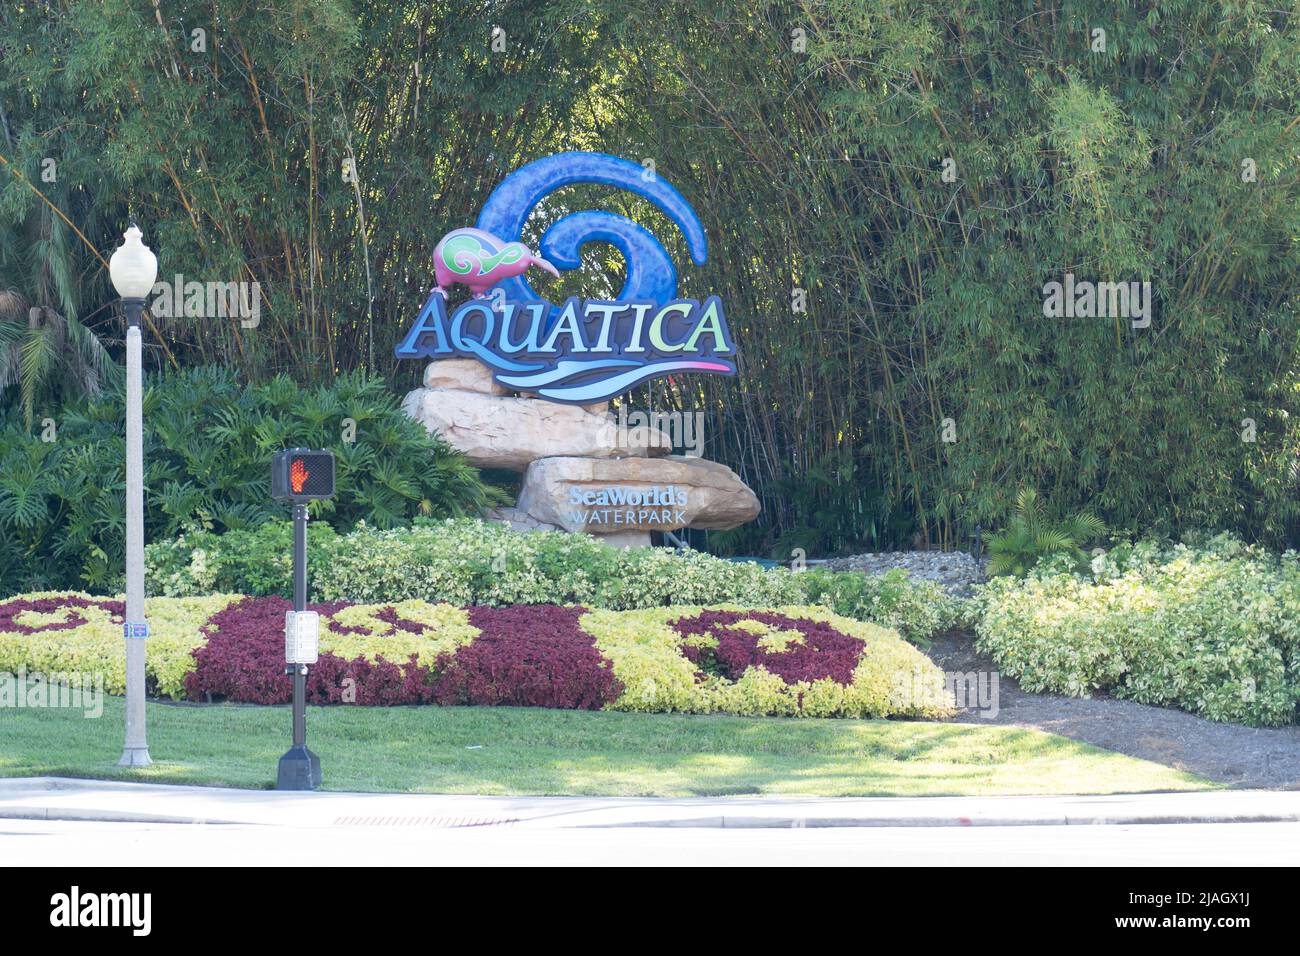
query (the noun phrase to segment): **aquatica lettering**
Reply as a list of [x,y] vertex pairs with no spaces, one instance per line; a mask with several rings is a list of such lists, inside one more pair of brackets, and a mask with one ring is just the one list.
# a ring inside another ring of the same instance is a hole
[[735,375],[735,346],[718,296],[703,300],[676,300],[660,305],[653,302],[581,300],[575,296],[554,309],[547,302],[523,303],[506,302],[498,309],[490,299],[470,299],[448,316],[445,295],[433,292],[395,354],[400,358],[474,357],[492,368],[497,382],[511,389],[531,392],[554,401],[587,404],[612,397],[650,378],[678,372]]
[[[529,216],[550,192],[580,183],[595,183],[632,192],[652,204],[680,228],[686,249],[696,266],[707,262],[707,241],[702,224],[687,201],[661,176],[646,178],[641,164],[602,153],[570,152],[537,159],[506,177],[489,196],[474,227],[456,228],[442,237],[434,251],[436,285],[395,353],[398,359],[475,357],[491,369],[495,381],[506,388],[551,401],[584,405],[605,401],[652,378],[684,373],[735,375],[735,348],[719,298],[688,299],[677,296],[677,270],[670,255],[650,232],[628,218],[597,209],[569,212],[543,232],[536,252],[518,240]],[[608,242],[624,256],[625,280],[617,301],[570,299],[556,306],[531,287],[526,274],[531,267],[558,278],[563,271],[582,268],[582,247],[589,242]],[[474,297],[448,314],[448,295],[454,285],[466,286]]]

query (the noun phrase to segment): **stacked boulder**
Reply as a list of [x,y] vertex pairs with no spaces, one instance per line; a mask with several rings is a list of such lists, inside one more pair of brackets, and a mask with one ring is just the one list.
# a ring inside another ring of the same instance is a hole
[[686,527],[713,529],[733,528],[756,518],[761,508],[756,496],[729,467],[698,458],[671,454],[670,437],[653,428],[620,429],[606,402],[580,407],[512,394],[493,380],[488,368],[473,359],[443,359],[429,363],[422,387],[409,392],[403,402],[404,412],[462,452],[476,467],[506,469],[524,474],[516,506],[498,509],[487,517],[523,529],[561,530],[596,534],[609,543],[627,546],[649,545],[651,531],[671,531]]

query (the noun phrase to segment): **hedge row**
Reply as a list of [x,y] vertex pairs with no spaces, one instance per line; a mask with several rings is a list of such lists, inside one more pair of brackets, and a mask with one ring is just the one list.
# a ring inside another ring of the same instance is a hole
[[1026,690],[1085,696],[1097,691],[1145,703],[1179,707],[1215,720],[1268,725],[1294,724],[1300,699],[1300,560],[1293,551],[1277,557],[1222,536],[1201,546],[1165,548],[1153,542],[1125,545],[1095,559],[1087,576],[1047,564],[1023,579],[997,578],[981,588],[975,603],[977,644]]
[[[309,526],[309,552],[312,594],[326,601],[390,602],[417,599],[461,605],[576,604],[614,610],[727,603],[751,607],[822,604],[844,616],[897,629],[904,638],[923,645],[933,633],[953,625],[959,606],[933,582],[913,581],[902,570],[879,576],[810,570],[799,573],[720,559],[695,550],[680,554],[661,548],[622,549],[608,546],[589,536],[549,532],[521,532],[471,519],[443,521],[418,521],[414,527],[386,531],[363,527],[341,536],[321,522]],[[148,593],[176,596],[222,593],[289,596],[291,577],[291,525],[277,521],[252,530],[215,534],[199,531],[148,546]]]
[[[555,605],[473,606],[465,608],[416,600],[380,604],[324,603],[313,607],[322,614],[320,662],[309,671],[308,700],[313,703],[480,705],[831,717],[939,717],[949,714],[941,673],[929,659],[888,629],[834,615],[823,608],[792,606],[765,609],[685,606],[619,611]],[[151,689],[174,698],[273,704],[289,702],[290,686],[283,664],[285,598],[225,596],[203,599],[152,598],[145,603],[151,627],[146,666]],[[120,694],[123,684],[122,603],[66,592],[22,596],[0,603],[0,671],[104,672],[106,691]]]

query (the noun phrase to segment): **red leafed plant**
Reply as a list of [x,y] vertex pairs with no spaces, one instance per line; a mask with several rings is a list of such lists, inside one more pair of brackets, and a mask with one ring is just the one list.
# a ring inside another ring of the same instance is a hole
[[[272,596],[240,600],[212,617],[205,628],[209,642],[194,652],[197,667],[184,681],[191,699],[219,698],[246,703],[279,704],[291,700],[291,682],[284,669],[284,613],[293,606],[284,598]],[[402,664],[379,657],[373,663],[362,656],[349,660],[324,651],[308,672],[307,700],[314,704],[350,702],[365,705],[389,705],[423,703],[430,701],[429,670],[414,658]],[[328,625],[333,614],[349,604],[311,605],[322,617],[322,626]]]
[[623,688],[595,645],[595,638],[581,628],[579,621],[586,608],[548,605],[497,607],[476,606],[469,609],[470,623],[482,633],[451,655],[441,655],[436,668],[439,672],[434,687],[434,699],[441,704],[528,706],[574,709],[597,709],[617,698]]
[[[694,663],[732,680],[738,680],[750,666],[760,665],[789,684],[828,678],[846,686],[852,684],[853,676],[864,646],[863,640],[843,633],[827,623],[805,618],[792,618],[779,613],[756,611],[704,611],[694,617],[682,618],[673,623],[674,629],[684,636],[708,636],[717,639],[717,648],[688,644],[682,645],[682,653]],[[761,634],[735,625],[745,620],[758,622],[780,630],[796,632],[803,637],[801,642],[788,644],[782,651],[760,645]]]
[[[594,710],[616,699],[622,688],[579,620],[586,609],[539,605],[500,608],[476,607],[469,609],[470,623],[482,632],[453,653],[441,655],[432,667],[420,664],[414,654],[406,663],[360,657],[349,660],[324,651],[310,669],[307,684],[308,702],[315,704],[349,702],[363,705],[448,704],[534,706]],[[192,699],[216,698],[248,703],[279,704],[291,700],[291,680],[285,675],[283,630],[288,601],[279,597],[246,598],[215,614],[206,625],[208,644],[195,651],[196,669],[186,677],[185,687]],[[322,627],[341,632],[359,631],[332,619],[348,603],[312,605],[322,615]],[[379,610],[377,617],[405,630],[420,634],[425,625],[399,618],[392,606]]]
[[106,610],[109,614],[119,618],[125,614],[124,602],[117,601],[81,598],[71,595],[33,600],[21,598],[0,602],[0,632],[28,635],[49,631],[70,630],[87,624],[86,618],[75,611],[70,612],[64,621],[33,626],[18,622],[17,617],[25,612],[49,614],[68,608],[85,608],[94,607]]

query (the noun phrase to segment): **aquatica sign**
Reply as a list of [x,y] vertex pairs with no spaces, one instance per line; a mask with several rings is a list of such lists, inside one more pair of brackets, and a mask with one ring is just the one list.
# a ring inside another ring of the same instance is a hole
[[[681,229],[693,262],[703,265],[708,250],[703,228],[692,208],[670,184],[629,160],[598,153],[564,153],[535,161],[507,177],[491,194],[474,228],[452,230],[434,248],[436,285],[410,330],[395,350],[397,358],[476,358],[492,369],[494,379],[504,387],[558,402],[588,404],[608,399],[648,379],[678,373],[735,374],[735,346],[718,296],[700,300],[677,298],[677,272],[669,254],[652,234],[632,220],[603,211],[585,210],[562,217],[543,234],[537,255],[517,239],[532,209],[553,190],[582,182],[625,188],[656,204]],[[534,265],[554,275],[581,267],[581,246],[594,240],[614,244],[626,261],[626,282],[615,300],[585,300],[574,297],[556,306],[536,294],[525,272]],[[475,296],[448,314],[447,291],[452,284],[466,285]]]

